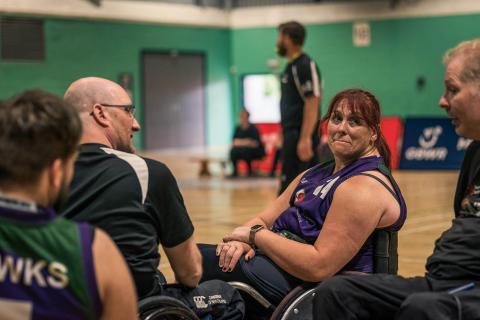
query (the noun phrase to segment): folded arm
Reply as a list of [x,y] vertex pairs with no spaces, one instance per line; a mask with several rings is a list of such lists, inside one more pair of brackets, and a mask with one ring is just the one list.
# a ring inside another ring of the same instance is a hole
[[[366,177],[358,176],[350,179],[343,183],[336,189],[332,204],[322,229],[314,245],[304,244],[284,238],[268,230],[261,230],[256,235],[255,242],[257,246],[281,268],[292,275],[303,280],[315,282],[320,281],[337,273],[352,259],[379,224],[386,211],[391,197],[386,189],[375,181]],[[232,239],[243,241],[248,241],[248,231],[237,228],[232,235]]]

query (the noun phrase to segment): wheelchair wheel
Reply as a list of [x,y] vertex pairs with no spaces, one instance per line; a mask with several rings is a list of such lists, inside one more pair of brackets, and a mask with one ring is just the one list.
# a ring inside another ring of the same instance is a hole
[[292,290],[281,302],[277,307],[271,316],[270,320],[308,320],[312,319],[312,315],[313,299],[315,295],[315,291],[316,283],[303,283]]
[[138,305],[138,315],[139,319],[144,320],[160,320],[158,319],[167,320],[200,320],[184,303],[177,299],[171,297],[165,296],[153,296],[147,298],[140,301]]
[[191,311],[178,307],[174,307],[168,306],[170,307],[163,307],[159,309],[152,312],[143,319],[146,320],[197,320],[198,318],[195,314],[192,315]]

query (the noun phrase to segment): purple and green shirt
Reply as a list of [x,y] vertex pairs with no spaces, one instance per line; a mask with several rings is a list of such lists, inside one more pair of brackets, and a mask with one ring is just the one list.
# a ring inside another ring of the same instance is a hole
[[77,224],[57,216],[53,210],[42,208],[32,203],[20,201],[0,196],[0,319],[8,318],[21,319],[96,319],[100,317],[101,307],[95,275],[92,253],[92,246],[94,230],[86,224]]
[[[299,236],[311,244],[315,242],[319,235],[329,211],[337,187],[346,180],[354,176],[361,175],[368,171],[379,171],[388,178],[394,190],[386,185],[385,186],[396,199],[400,206],[400,217],[394,224],[384,229],[397,232],[402,226],[406,218],[407,208],[399,188],[389,170],[385,165],[382,157],[372,156],[359,159],[334,174],[333,171],[335,166],[334,162],[330,162],[316,166],[306,172],[293,192],[290,201],[290,207],[279,216],[272,227],[272,231],[276,232],[287,230]],[[373,273],[374,249],[373,236],[370,236],[355,257],[344,267],[341,271],[356,271]]]

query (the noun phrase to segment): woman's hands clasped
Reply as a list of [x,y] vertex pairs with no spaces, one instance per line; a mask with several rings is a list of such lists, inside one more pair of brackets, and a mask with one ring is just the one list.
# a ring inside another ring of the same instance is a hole
[[244,255],[245,260],[248,261],[255,256],[255,250],[247,243],[248,241],[250,229],[249,227],[239,227],[234,229],[232,233],[224,237],[223,240],[224,242],[217,245],[216,254],[219,258],[219,266],[221,267],[223,272],[231,272],[235,267],[242,255]]

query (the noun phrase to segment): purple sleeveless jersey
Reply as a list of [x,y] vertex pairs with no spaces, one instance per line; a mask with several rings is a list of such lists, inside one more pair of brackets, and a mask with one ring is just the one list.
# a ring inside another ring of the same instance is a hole
[[40,207],[32,203],[0,197],[0,319],[34,319],[63,320],[100,319],[102,306],[97,285],[93,257],[93,241],[94,229],[86,224],[77,224],[57,216],[53,210]]
[[[322,228],[332,202],[336,188],[343,182],[353,176],[355,176],[367,171],[379,171],[387,177],[392,185],[398,201],[400,205],[400,218],[391,226],[384,229],[396,232],[401,228],[406,218],[406,205],[399,188],[385,165],[382,157],[372,156],[359,159],[336,173],[332,174],[335,164],[319,165],[306,172],[298,185],[295,189],[290,200],[290,207],[281,214],[275,222],[272,228],[273,232],[278,232],[282,230],[287,230],[301,237],[311,244],[315,242]],[[357,254],[341,271],[357,271],[370,273],[373,272],[373,238],[371,235]]]

